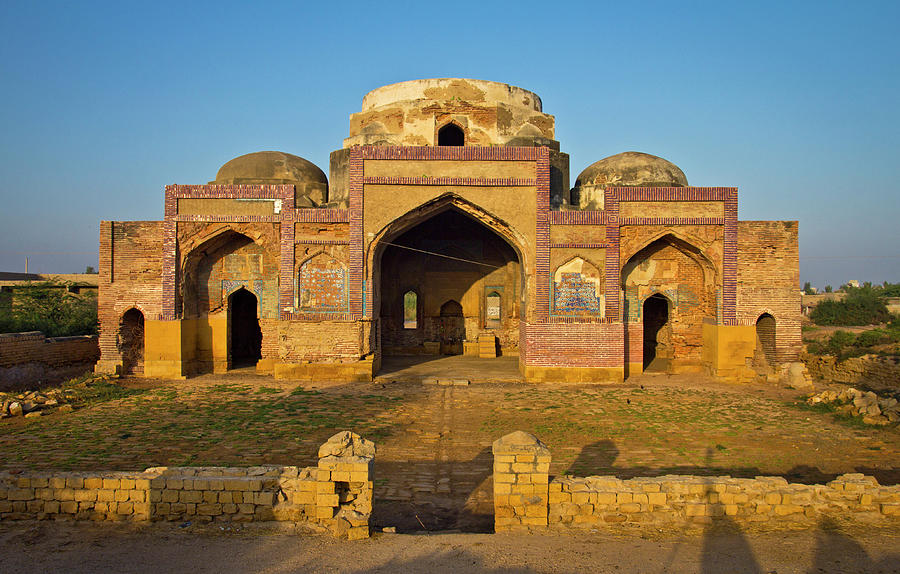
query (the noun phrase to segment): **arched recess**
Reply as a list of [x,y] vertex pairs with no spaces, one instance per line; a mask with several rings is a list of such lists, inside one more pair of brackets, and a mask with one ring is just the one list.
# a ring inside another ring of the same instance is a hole
[[597,266],[581,256],[575,256],[557,267],[554,271],[552,281],[551,304],[554,315],[561,316],[590,317],[605,317],[604,275]]
[[763,313],[757,318],[756,325],[757,347],[769,368],[773,368],[777,365],[776,334],[776,320],[774,316],[768,313]]
[[403,294],[403,329],[418,329],[418,297],[415,291],[410,290]]
[[440,355],[459,355],[463,353],[463,344],[466,339],[466,333],[463,307],[460,303],[454,300],[448,300],[441,305],[439,312],[441,328],[440,329]]
[[142,374],[144,363],[144,315],[139,309],[132,307],[123,314],[119,324],[118,337],[118,349],[121,354],[123,371],[124,374]]
[[259,321],[259,308],[257,296],[242,287],[237,289],[228,296],[228,359],[231,367],[255,366],[261,357],[262,339],[263,337]]
[[460,126],[454,122],[451,121],[439,128],[437,132],[437,146],[465,146],[465,130]]
[[[657,292],[668,300],[668,325],[664,334],[672,336],[667,351],[671,366],[677,370],[693,367],[699,368],[703,342],[703,320],[717,320],[717,291],[720,281],[718,268],[700,248],[673,232],[665,232],[648,242],[628,259],[621,271],[621,282],[624,293],[623,316],[627,324],[643,322],[645,329],[643,301]],[[643,362],[637,360],[636,350],[633,346],[629,351],[632,363]]]
[[[473,341],[486,327],[486,307],[483,300],[487,293],[497,291],[503,298],[500,327],[492,330],[507,349],[517,348],[519,322],[526,309],[525,284],[531,262],[523,248],[525,240],[508,224],[454,194],[446,194],[408,212],[380,230],[369,245],[366,254],[366,279],[371,288],[371,298],[367,306],[371,314],[380,321],[378,348],[388,354],[437,353],[441,339],[440,305],[451,299],[460,302],[465,310],[463,317],[466,338]],[[403,293],[414,290],[418,296],[419,322],[417,331],[402,329],[402,309]]]

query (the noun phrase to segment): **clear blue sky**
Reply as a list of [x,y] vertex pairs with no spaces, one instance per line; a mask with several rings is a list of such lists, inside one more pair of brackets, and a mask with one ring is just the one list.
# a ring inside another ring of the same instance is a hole
[[0,10],[0,119],[0,271],[21,271],[28,253],[32,272],[74,272],[96,264],[99,220],[161,220],[166,183],[207,183],[226,160],[256,150],[280,150],[306,157],[328,172],[328,155],[348,134],[348,118],[368,90],[397,81],[431,77],[466,77],[506,82],[537,92],[557,122],[557,138],[571,157],[572,179],[591,162],[625,150],[639,150],[664,157],[682,167],[692,185],[740,188],[740,218],[800,220],[801,281],[837,286],[848,279],[900,282],[900,43],[898,2],[614,2],[297,2],[240,4],[188,2],[8,2]]

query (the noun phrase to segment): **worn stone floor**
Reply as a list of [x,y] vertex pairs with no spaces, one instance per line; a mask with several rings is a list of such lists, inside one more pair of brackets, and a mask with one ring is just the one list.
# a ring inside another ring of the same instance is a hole
[[[734,476],[779,475],[800,482],[824,482],[844,472],[863,472],[876,476],[882,484],[900,484],[900,432],[896,427],[874,428],[835,419],[831,413],[805,408],[800,392],[775,385],[729,385],[690,375],[644,375],[616,385],[487,382],[455,387],[404,381],[394,374],[405,370],[426,378],[447,365],[402,364],[376,382],[350,384],[286,381],[244,372],[202,376],[182,381],[136,378],[123,380],[123,395],[84,405],[71,414],[0,421],[0,469],[141,469],[152,466],[203,465],[314,464],[318,446],[337,431],[350,429],[376,442],[374,526],[397,526],[400,531],[439,530],[487,531],[491,524],[491,443],[515,429],[532,432],[548,445],[552,453],[551,475],[615,475],[623,478],[667,474],[730,475]],[[500,360],[492,373],[480,381],[511,372]],[[467,374],[459,369],[443,373],[458,380]]]

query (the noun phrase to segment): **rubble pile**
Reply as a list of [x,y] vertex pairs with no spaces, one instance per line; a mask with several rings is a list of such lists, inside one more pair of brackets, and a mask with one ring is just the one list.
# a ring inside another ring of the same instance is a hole
[[900,404],[896,398],[890,397],[881,397],[872,391],[862,391],[851,387],[841,391],[827,390],[809,397],[806,402],[811,405],[823,403],[838,403],[837,412],[854,416],[861,416],[866,424],[882,426],[900,422]]

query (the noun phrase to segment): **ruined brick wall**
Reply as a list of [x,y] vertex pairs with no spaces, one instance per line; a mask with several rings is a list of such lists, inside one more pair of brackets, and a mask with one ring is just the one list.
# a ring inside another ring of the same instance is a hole
[[621,323],[575,323],[556,322],[523,325],[525,344],[528,349],[540,349],[541,353],[529,353],[524,361],[526,365],[537,367],[585,367],[589,368],[612,367],[623,367],[623,327]]
[[283,321],[278,323],[279,354],[282,361],[289,362],[311,361],[316,362],[339,362],[360,359],[361,349],[365,351],[363,326],[358,322],[324,321],[313,322],[305,321]]
[[754,325],[763,312],[774,316],[776,323],[776,356],[778,362],[797,361],[802,346],[800,327],[801,311],[799,271],[798,223],[794,221],[740,221],[738,225],[738,264],[737,317],[739,324]]
[[900,391],[900,364],[896,357],[877,357],[873,356],[849,358],[843,361],[838,361],[836,357],[828,356],[802,355],[803,360],[812,376],[829,381],[858,385],[877,391]]
[[842,475],[825,485],[813,485],[790,483],[782,477],[761,477],[742,479],[728,477],[668,476],[624,480],[611,476],[549,478],[550,450],[533,435],[518,431],[505,436],[493,443],[494,465],[493,469],[495,529],[499,531],[573,527],[594,529],[621,523],[656,525],[685,525],[693,522],[704,523],[714,520],[763,524],[773,528],[816,526],[822,518],[831,517],[870,523],[897,524],[900,519],[900,485],[881,486],[874,477],[854,473]]
[[19,333],[0,334],[0,391],[23,388],[32,388],[36,385],[46,385],[80,375],[90,370],[99,358],[98,336],[84,336],[45,338],[42,332]]
[[125,312],[132,308],[136,308],[143,313],[145,320],[158,320],[162,311],[162,283],[161,278],[163,247],[163,222],[116,222],[102,221],[100,229],[98,317],[100,322],[99,344],[102,362],[121,362],[123,352],[118,348],[120,323]]

